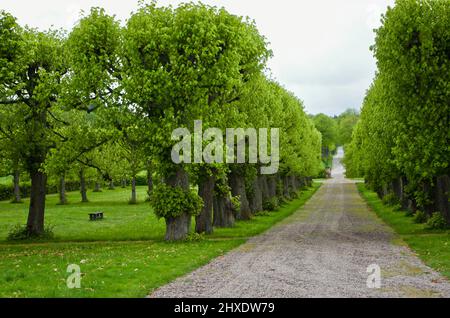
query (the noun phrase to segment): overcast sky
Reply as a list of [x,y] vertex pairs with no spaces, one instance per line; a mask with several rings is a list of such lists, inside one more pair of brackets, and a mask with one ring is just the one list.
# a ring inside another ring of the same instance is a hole
[[[331,115],[339,114],[348,108],[359,108],[376,70],[375,62],[369,48],[374,42],[373,29],[378,27],[381,14],[385,11],[388,5],[393,5],[394,0],[202,0],[203,3],[224,7],[233,14],[248,16],[255,20],[260,31],[268,40],[275,55],[269,64],[273,77],[303,100],[308,113],[316,114],[321,112]],[[16,16],[21,24],[25,24],[42,29],[53,27],[71,29],[78,19],[81,10],[89,11],[91,6],[100,6],[123,21],[137,8],[137,0],[2,0],[0,7]],[[175,4],[187,1],[167,0],[159,0],[160,5]]]

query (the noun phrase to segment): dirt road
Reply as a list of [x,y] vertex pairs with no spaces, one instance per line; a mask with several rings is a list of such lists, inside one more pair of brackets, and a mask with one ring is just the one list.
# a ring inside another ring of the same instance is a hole
[[[250,240],[239,248],[184,277],[178,279],[154,292],[150,297],[277,297],[450,297],[450,283],[437,273],[423,264],[406,246],[398,243],[392,230],[381,222],[367,206],[358,193],[354,182],[344,178],[344,170],[340,162],[341,151],[334,160],[333,178],[325,183],[303,208],[264,234]],[[367,270],[373,263],[381,269],[381,288],[368,288],[367,281],[370,274]]]

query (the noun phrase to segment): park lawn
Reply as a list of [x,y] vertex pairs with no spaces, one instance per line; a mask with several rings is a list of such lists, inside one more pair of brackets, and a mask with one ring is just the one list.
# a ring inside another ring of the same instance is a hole
[[[144,297],[152,291],[178,277],[188,273],[245,242],[247,238],[263,232],[299,209],[314,193],[321,185],[316,183],[313,187],[301,192],[299,198],[284,205],[277,211],[258,216],[249,221],[238,221],[233,229],[217,229],[213,235],[203,237],[198,241],[175,243],[167,243],[163,241],[164,231],[164,221],[155,218],[148,203],[142,203],[131,206],[127,204],[129,192],[125,189],[105,190],[101,193],[89,193],[90,204],[77,203],[78,193],[70,193],[70,206],[57,206],[57,196],[48,195],[47,208],[47,216],[54,225],[55,241],[47,242],[12,243],[4,240],[9,226],[26,221],[26,204],[16,205],[0,201],[0,221],[3,239],[0,243],[0,297]],[[81,266],[82,277],[80,289],[70,289],[66,287],[67,267],[70,263]],[[88,222],[87,211],[103,209],[107,218],[103,221]],[[145,187],[139,187],[140,198],[145,198]]]
[[[52,243],[29,245],[13,245],[0,247],[0,297],[39,297],[50,298],[68,297],[72,298],[113,297],[144,297],[154,289],[205,264],[212,259],[234,248],[243,243],[244,239],[232,239],[234,240],[206,241],[185,243],[145,242],[102,242],[80,243]],[[76,264],[80,266],[82,276],[80,289],[69,289],[65,283],[69,275],[66,268],[71,264]]]
[[376,193],[366,188],[364,184],[358,184],[357,187],[363,197],[375,213],[386,223],[393,228],[403,241],[407,243],[410,248],[428,265],[441,273],[448,278],[450,278],[450,230],[428,230],[424,224],[418,224],[414,223],[413,218],[409,216],[403,211],[397,211],[393,208],[382,203]]
[[[165,234],[165,221],[157,219],[148,203],[144,201],[147,196],[145,186],[141,186],[136,189],[140,203],[136,205],[128,205],[131,194],[129,189],[116,188],[115,190],[104,190],[98,193],[88,192],[89,203],[81,203],[80,192],[68,192],[69,205],[58,205],[58,194],[47,195],[45,218],[47,226],[53,227],[53,231],[55,235],[55,240],[64,241],[84,241],[107,240],[114,241],[137,240],[158,240]],[[24,198],[24,204],[12,204],[7,201],[0,202],[0,241],[5,240],[11,228],[18,224],[24,225],[27,219],[29,200]],[[96,211],[104,211],[105,220],[90,223],[88,214]]]

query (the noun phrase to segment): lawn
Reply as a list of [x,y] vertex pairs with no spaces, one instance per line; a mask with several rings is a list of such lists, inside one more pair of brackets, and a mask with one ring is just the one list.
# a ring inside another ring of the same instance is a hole
[[[247,238],[263,232],[299,209],[314,193],[321,186],[315,182],[313,187],[302,192],[299,198],[283,206],[277,211],[256,217],[249,221],[239,221],[233,229],[217,229],[214,234],[194,242],[170,243],[163,242],[164,228],[164,221],[155,218],[148,203],[143,202],[132,206],[127,204],[129,191],[125,189],[105,190],[101,193],[89,193],[90,203],[84,204],[79,203],[79,193],[69,193],[70,205],[59,206],[55,195],[48,195],[46,218],[54,227],[55,241],[49,242],[21,243],[10,243],[5,240],[8,230],[16,224],[25,222],[27,204],[15,205],[5,202],[0,202],[0,297],[144,297],[154,289],[205,264],[215,257],[221,255],[245,242]],[[70,289],[66,287],[67,267],[70,263],[81,266],[82,277],[80,289]],[[87,212],[103,210],[107,219],[97,222],[89,222]],[[139,187],[138,194],[141,199],[145,199],[145,187]]]
[[382,203],[377,194],[367,189],[364,184],[357,184],[358,188],[361,194],[375,213],[386,223],[392,227],[398,234],[403,241],[407,243],[412,250],[429,266],[440,272],[448,278],[450,278],[450,230],[428,230],[424,224],[418,224],[414,223],[413,218],[407,215],[402,211],[397,211],[393,208]]

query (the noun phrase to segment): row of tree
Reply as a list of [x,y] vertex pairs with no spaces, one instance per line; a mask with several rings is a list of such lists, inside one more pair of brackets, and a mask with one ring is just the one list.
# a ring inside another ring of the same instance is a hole
[[[224,10],[200,4],[185,4],[178,7],[160,7],[152,3],[140,5],[123,26],[101,8],[93,8],[88,15],[83,17],[70,33],[52,30],[44,32],[19,25],[14,17],[5,12],[0,12],[0,139],[2,160],[8,162],[11,172],[27,171],[31,180],[30,203],[26,234],[33,236],[43,234],[47,175],[59,178],[61,198],[64,202],[64,183],[69,171],[75,171],[79,178],[82,201],[86,201],[86,174],[94,171],[107,181],[132,179],[132,202],[136,202],[136,175],[145,168],[148,172],[151,202],[157,216],[166,219],[166,240],[184,239],[189,232],[192,216],[196,216],[196,232],[212,233],[214,226],[232,227],[235,218],[248,219],[255,213],[275,206],[280,198],[291,198],[300,187],[307,185],[320,168],[321,136],[305,113],[301,101],[264,74],[267,60],[271,55],[264,37],[259,34],[253,22],[230,14]],[[175,164],[170,156],[175,142],[171,132],[180,127],[193,131],[194,120],[202,120],[203,129],[217,127],[225,131],[226,127],[259,128],[280,127],[280,155],[278,172],[271,176],[260,174],[260,168],[265,164]]]
[[389,194],[395,195],[404,208],[409,208],[413,211],[419,209],[429,215],[438,212],[450,223],[449,199],[450,179],[450,51],[450,9],[449,2],[445,0],[427,1],[423,0],[398,0],[394,8],[389,8],[383,19],[383,26],[376,31],[376,44],[372,47],[378,63],[378,73],[365,98],[361,119],[354,133],[352,143],[347,147],[345,160],[348,176],[364,176],[371,187],[382,196]]

